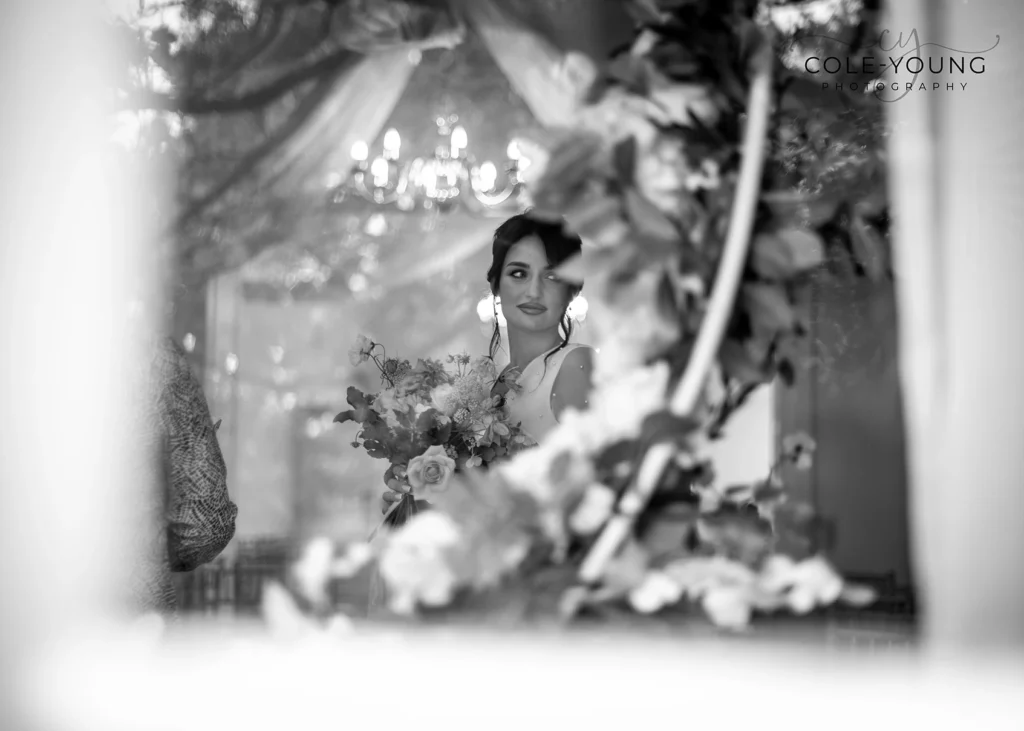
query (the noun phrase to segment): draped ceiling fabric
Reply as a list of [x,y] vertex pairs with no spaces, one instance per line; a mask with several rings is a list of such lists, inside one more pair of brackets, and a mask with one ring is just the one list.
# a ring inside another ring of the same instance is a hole
[[620,4],[605,0],[516,0],[512,3],[493,0],[452,0],[453,4],[471,27],[483,40],[494,58],[520,96],[524,99],[539,122],[547,126],[556,126],[569,121],[572,101],[565,95],[558,71],[566,51],[574,50],[586,53],[599,63],[603,63],[611,50],[631,38],[633,25]]
[[465,27],[445,11],[398,2],[382,4],[373,0],[358,0],[346,5],[340,19],[335,19],[335,25],[340,25],[343,45],[367,55],[352,71],[342,77],[309,120],[280,151],[272,165],[271,175],[276,177],[287,170],[278,182],[290,189],[305,183],[320,184],[320,180],[310,180],[311,171],[322,169],[325,159],[343,180],[351,171],[349,153],[353,142],[375,140],[402,97],[423,50],[455,47],[465,39]]
[[299,130],[267,165],[269,175],[277,179],[277,185],[293,190],[310,182],[322,184],[320,180],[310,181],[308,176],[311,170],[322,166],[326,159],[342,163],[333,166],[343,176],[349,175],[348,154],[354,142],[375,139],[403,94],[415,66],[407,49],[400,48],[374,52],[361,61],[354,69],[336,82],[331,92],[306,124]]
[[[486,105],[471,93],[458,109],[464,117],[468,106],[482,108],[502,129],[471,130],[472,147],[479,157],[497,160],[503,155],[479,147],[501,137],[502,151],[507,138],[525,126],[566,122],[570,104],[558,79],[558,70],[565,50],[583,51],[600,60],[631,34],[631,25],[620,4],[607,0],[517,0],[499,3],[492,0],[452,0],[450,9],[404,3],[353,2],[345,5],[341,17],[335,19],[335,42],[367,54],[363,59],[336,79],[324,99],[287,141],[261,162],[251,176],[263,181],[256,188],[269,202],[256,216],[245,217],[231,225],[236,245],[199,251],[193,266],[201,278],[241,264],[276,244],[297,243],[306,237],[299,231],[275,230],[267,220],[316,216],[314,200],[320,200],[328,174],[339,185],[350,172],[349,150],[354,142],[379,140],[385,126],[396,126],[404,132],[415,128],[392,116],[408,93],[420,51],[455,48],[455,53],[473,55],[472,46],[485,48],[483,63],[472,62],[476,67],[496,65],[492,86],[511,89],[521,97],[502,106],[489,99]],[[456,228],[477,231],[472,244],[466,233],[446,251],[438,235],[428,237],[438,243],[427,247],[431,262],[421,266],[395,265],[402,273],[394,282],[421,279],[488,246],[495,222],[456,224]],[[514,119],[520,129],[504,129],[507,118]],[[524,102],[530,117],[516,114]],[[440,87],[434,94],[439,99],[445,95]],[[453,224],[463,213],[450,214]],[[438,85],[439,81],[427,78],[425,83]],[[433,110],[422,113],[425,120]],[[411,124],[421,126],[419,117]]]
[[[1004,42],[986,53],[986,72],[968,77],[922,78],[930,90],[915,90],[888,106],[894,129],[891,146],[896,259],[901,373],[908,432],[912,542],[917,584],[923,589],[923,633],[930,647],[954,645],[958,650],[1024,647],[1024,532],[1021,521],[1024,514],[1024,404],[1021,399],[1020,366],[1024,351],[1020,314],[1024,309],[1024,250],[1019,239],[1024,222],[1019,201],[1024,160],[1018,138],[1022,106],[1020,69],[1024,61],[1020,44],[1004,41],[1024,37],[1024,20],[1015,3],[932,3],[921,0],[890,3],[888,28],[917,30],[921,43],[968,49],[989,48],[1000,36]],[[932,85],[967,80],[967,87],[955,91],[931,90]]]
[[634,33],[633,21],[621,0],[502,0],[501,5],[512,18],[541,34],[556,47],[564,51],[575,51],[587,54],[597,62],[603,62],[611,52],[632,40]]
[[[203,281],[223,271],[240,266],[270,246],[281,242],[282,235],[274,230],[274,218],[283,216],[303,194],[323,194],[324,173],[330,170],[337,185],[351,173],[349,151],[356,140],[375,140],[403,95],[422,50],[456,47],[465,38],[465,28],[445,9],[398,2],[383,5],[367,0],[349,4],[334,22],[339,25],[331,45],[356,51],[365,56],[348,69],[338,74],[316,106],[287,137],[284,142],[262,157],[258,148],[252,152],[257,162],[251,169],[243,162],[236,171],[224,177],[215,198],[194,205],[186,219],[223,206],[229,190],[240,187],[243,182],[261,199],[260,214],[228,226],[232,231],[224,246],[182,244],[186,269],[180,277],[189,284]],[[309,55],[326,54],[322,47]]]

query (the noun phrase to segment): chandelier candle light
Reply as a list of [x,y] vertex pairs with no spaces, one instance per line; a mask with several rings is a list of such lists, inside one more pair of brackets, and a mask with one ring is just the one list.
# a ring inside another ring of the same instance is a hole
[[523,179],[522,172],[528,165],[515,141],[509,143],[502,172],[489,160],[478,164],[468,150],[468,135],[465,128],[458,124],[458,115],[438,116],[436,122],[439,140],[432,156],[402,160],[401,155],[402,140],[398,130],[391,128],[385,132],[381,153],[371,159],[368,144],[359,140],[350,148],[354,167],[350,180],[333,190],[333,200],[340,203],[351,190],[370,202],[383,206],[395,205],[401,211],[409,212],[418,209],[447,212],[459,207],[474,213],[489,215],[504,215],[522,208]]

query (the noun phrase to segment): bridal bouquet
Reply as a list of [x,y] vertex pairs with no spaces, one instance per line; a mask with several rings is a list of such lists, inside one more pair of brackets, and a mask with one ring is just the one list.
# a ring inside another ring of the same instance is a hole
[[[400,526],[426,502],[445,491],[453,474],[467,468],[484,467],[531,444],[518,425],[510,422],[502,395],[491,395],[498,376],[494,362],[485,357],[471,358],[468,354],[448,355],[446,363],[431,359],[421,359],[413,366],[409,360],[388,357],[383,346],[360,334],[349,353],[353,366],[372,361],[381,374],[382,391],[369,395],[353,387],[348,388],[347,400],[351,408],[338,414],[334,421],[340,423],[353,421],[362,425],[352,445],[363,448],[372,457],[390,462],[383,479],[390,488],[405,494],[385,515],[385,525]],[[513,378],[506,376],[501,381],[510,388],[515,387]]]

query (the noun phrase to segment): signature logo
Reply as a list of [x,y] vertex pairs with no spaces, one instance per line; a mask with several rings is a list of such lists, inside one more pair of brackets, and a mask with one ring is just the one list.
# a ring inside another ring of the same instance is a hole
[[[894,38],[890,30],[882,30],[876,43],[863,47],[864,55],[858,57],[844,56],[807,56],[802,59],[803,70],[810,75],[847,73],[852,74],[870,74],[875,78],[862,85],[857,82],[848,83],[848,89],[855,91],[862,89],[874,93],[876,97],[885,102],[896,102],[914,90],[928,90],[928,85],[918,79],[926,70],[932,74],[955,74],[964,76],[984,74],[986,67],[986,55],[1000,44],[1000,36],[996,35],[994,44],[987,48],[978,50],[962,50],[932,42],[922,42],[916,28],[905,36],[902,31]],[[851,44],[841,39],[819,34],[804,34],[790,42],[790,50],[799,54],[796,44],[809,39],[829,40],[852,48]],[[941,49],[949,53],[941,55],[925,54],[924,49]],[[842,83],[823,82],[822,89],[834,86],[840,91],[843,87]],[[903,91],[896,96],[883,98],[882,93],[889,91]],[[911,74],[910,81],[896,79],[902,73]],[[934,91],[943,87],[942,82],[932,82],[931,87]],[[955,83],[945,82],[946,89],[956,89]],[[961,89],[966,89],[966,82],[959,81]],[[881,54],[868,53],[876,48]]]

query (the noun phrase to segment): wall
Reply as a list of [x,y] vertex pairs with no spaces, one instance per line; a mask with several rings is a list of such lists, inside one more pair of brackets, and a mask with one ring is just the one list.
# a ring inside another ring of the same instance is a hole
[[902,412],[896,357],[896,315],[892,282],[873,285],[864,279],[844,286],[823,278],[817,283],[805,307],[810,324],[806,364],[793,388],[777,388],[779,436],[798,431],[808,432],[818,443],[815,464],[809,473],[787,472],[785,476],[800,496],[806,496],[833,528],[824,541],[828,554],[843,572],[857,574],[884,574],[895,571],[899,583],[909,583],[906,470]]

